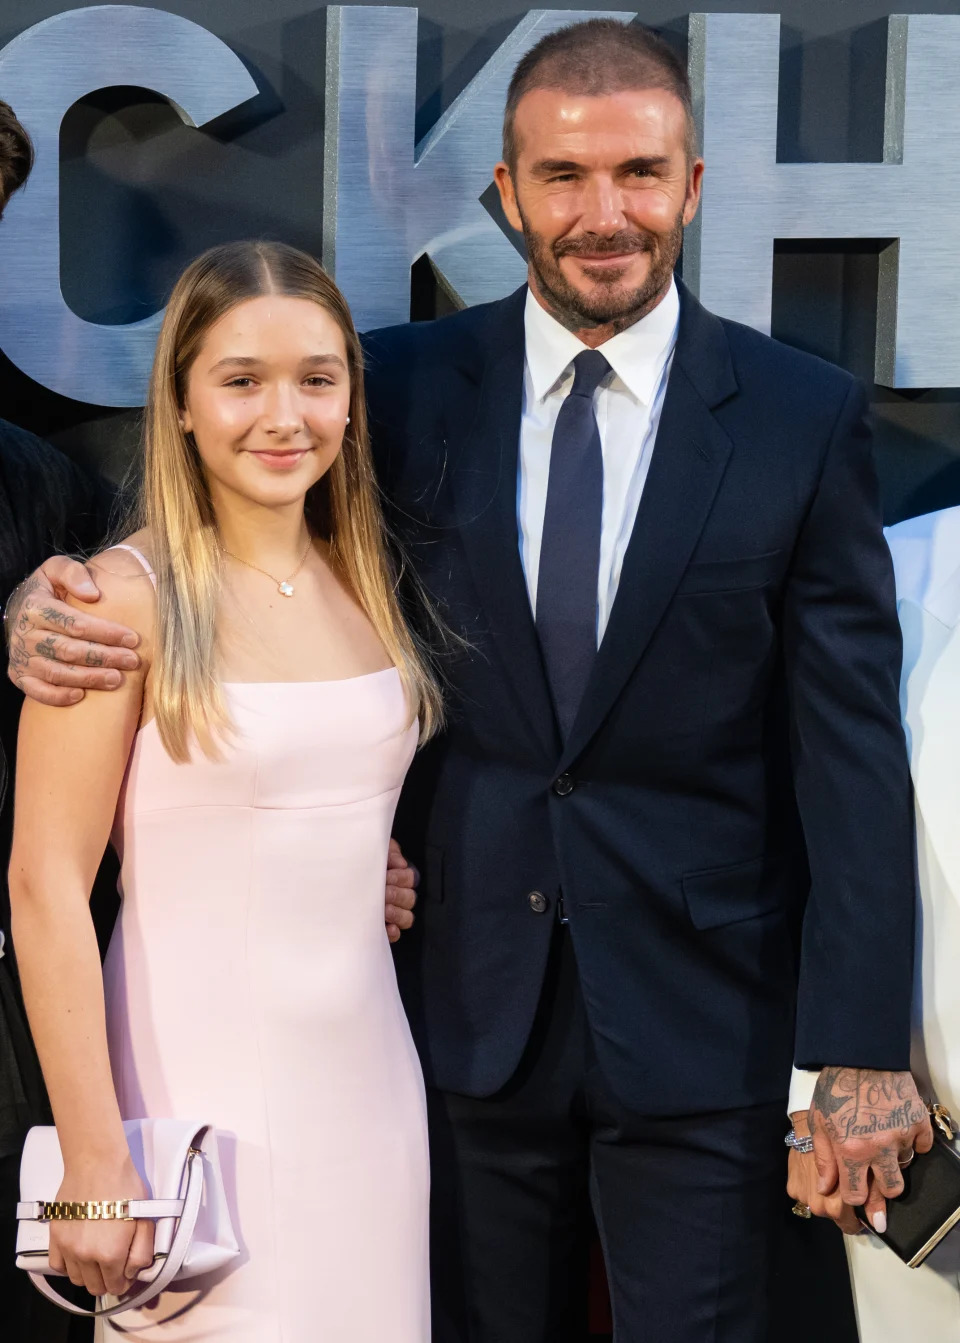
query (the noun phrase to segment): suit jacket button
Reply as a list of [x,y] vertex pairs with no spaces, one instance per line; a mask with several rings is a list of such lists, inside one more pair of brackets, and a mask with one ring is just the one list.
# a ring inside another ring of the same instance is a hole
[[546,912],[548,905],[548,900],[540,891],[532,891],[528,897],[528,902],[532,911],[538,914]]
[[573,777],[566,773],[559,776],[552,785],[555,795],[562,797],[568,796],[574,790],[575,784]]

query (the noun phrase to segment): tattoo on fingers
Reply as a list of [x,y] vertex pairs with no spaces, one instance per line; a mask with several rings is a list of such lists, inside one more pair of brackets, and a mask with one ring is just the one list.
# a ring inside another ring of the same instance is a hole
[[881,1184],[885,1192],[899,1191],[902,1185],[902,1175],[895,1150],[886,1147],[872,1163]]
[[[105,655],[96,644],[88,643],[84,652],[82,658],[71,658],[63,656],[65,649],[59,635],[49,634],[38,640],[35,649],[36,655],[49,661],[56,661],[65,663],[76,662],[87,667],[98,668],[105,665]],[[16,655],[25,667],[29,659],[22,638]],[[11,662],[14,661],[15,652],[12,644],[11,649]]]
[[54,661],[58,660],[58,656],[57,652],[59,641],[57,636],[53,635],[48,635],[37,641],[36,647],[36,655],[43,658]]
[[52,625],[65,630],[73,629],[76,623],[76,617],[68,612],[62,611],[50,606],[40,608],[40,614],[47,625]]
[[862,1191],[862,1185],[861,1181],[863,1165],[861,1161],[846,1157],[843,1157],[843,1164],[847,1174],[848,1182],[851,1192],[859,1195]]

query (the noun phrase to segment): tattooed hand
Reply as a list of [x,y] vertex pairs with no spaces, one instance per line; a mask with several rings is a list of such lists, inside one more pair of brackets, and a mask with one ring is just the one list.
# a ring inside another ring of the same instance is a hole
[[91,603],[99,600],[99,593],[85,566],[65,557],[53,557],[26,580],[15,592],[6,607],[5,622],[9,653],[8,676],[26,695],[50,705],[67,705],[83,698],[84,688],[111,689],[121,684],[123,671],[136,669],[140,660],[133,650],[139,642],[138,634],[118,624],[89,616],[60,600],[67,594],[78,600]]
[[821,1194],[828,1194],[838,1189],[845,1203],[854,1206],[864,1205],[871,1223],[878,1232],[886,1230],[886,1200],[902,1194],[904,1186],[900,1163],[907,1164],[914,1150],[925,1154],[934,1143],[929,1117],[910,1073],[834,1067],[825,1067],[820,1074],[809,1113]]

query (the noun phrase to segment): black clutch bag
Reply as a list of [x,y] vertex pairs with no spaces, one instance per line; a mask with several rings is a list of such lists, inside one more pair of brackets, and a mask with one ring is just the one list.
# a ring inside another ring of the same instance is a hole
[[930,1153],[917,1155],[903,1171],[904,1191],[901,1196],[887,1203],[887,1230],[880,1235],[869,1226],[863,1206],[854,1209],[862,1223],[911,1268],[917,1268],[960,1220],[960,1156],[953,1143],[952,1121],[942,1106],[934,1106],[931,1111],[935,1126],[935,1141]]

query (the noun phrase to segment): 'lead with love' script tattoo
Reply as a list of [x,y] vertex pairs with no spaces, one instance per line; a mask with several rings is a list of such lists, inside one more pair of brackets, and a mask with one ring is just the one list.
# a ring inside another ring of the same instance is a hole
[[912,1075],[907,1072],[893,1072],[831,1067],[822,1070],[813,1099],[812,1110],[835,1144],[844,1145],[855,1139],[881,1135],[908,1137],[915,1125],[922,1124],[926,1117],[926,1108],[919,1096]]

